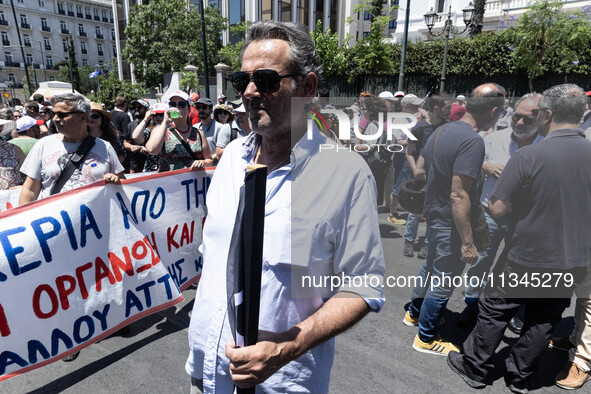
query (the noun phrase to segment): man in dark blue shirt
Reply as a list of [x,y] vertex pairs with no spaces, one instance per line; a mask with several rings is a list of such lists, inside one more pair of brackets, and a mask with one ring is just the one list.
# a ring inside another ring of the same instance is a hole
[[[451,97],[437,94],[433,94],[427,100],[426,105],[428,112],[428,117],[420,120],[410,131],[418,139],[415,141],[409,139],[406,152],[406,159],[413,174],[416,169],[416,165],[422,151],[432,133],[439,127],[447,123],[451,108]],[[414,243],[416,239],[421,215],[410,213],[407,218],[404,236],[405,242],[403,254],[408,257],[414,256]],[[427,259],[428,233],[428,227],[427,229],[424,242],[419,252],[419,258],[423,259]]]
[[479,303],[479,315],[476,326],[463,345],[463,354],[453,352],[449,354],[448,365],[472,387],[483,388],[488,374],[493,368],[492,358],[510,319],[521,305],[525,305],[525,316],[523,332],[508,356],[505,379],[510,391],[526,394],[528,379],[536,370],[536,365],[549,343],[554,326],[560,321],[563,311],[568,307],[575,285],[583,280],[590,260],[591,242],[591,146],[577,125],[585,109],[585,92],[575,84],[557,85],[546,90],[537,110],[537,122],[550,125],[537,131],[542,135],[547,135],[543,141],[523,148],[511,156],[495,185],[489,204],[491,215],[495,218],[509,214],[510,223],[505,251],[498,261],[493,273],[495,281],[489,285]]
[[431,135],[419,159],[415,173],[415,178],[420,180],[426,177],[427,185],[423,214],[429,227],[429,248],[427,260],[418,274],[409,309],[404,317],[403,324],[410,326],[418,326],[419,330],[412,346],[415,350],[425,353],[445,356],[452,350],[459,350],[456,346],[438,337],[438,331],[441,315],[454,289],[453,279],[461,274],[466,264],[471,264],[476,261],[478,253],[473,241],[470,222],[471,210],[479,204],[478,182],[485,152],[484,143],[481,137],[477,134],[479,130],[487,130],[496,122],[505,100],[505,89],[491,82],[475,88],[468,102],[467,111],[460,120],[441,127]]

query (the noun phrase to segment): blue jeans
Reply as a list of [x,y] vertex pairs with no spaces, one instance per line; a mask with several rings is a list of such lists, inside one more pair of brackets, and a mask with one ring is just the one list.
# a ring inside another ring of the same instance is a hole
[[412,317],[419,316],[419,338],[425,342],[431,342],[437,335],[438,325],[441,315],[454,289],[452,278],[461,274],[465,265],[461,260],[461,240],[455,227],[444,226],[434,221],[428,221],[429,233],[429,243],[428,256],[418,275],[412,294],[409,312]]
[[478,313],[478,301],[480,296],[484,290],[488,281],[488,275],[493,264],[499,247],[507,232],[508,220],[508,216],[504,216],[496,219],[492,217],[488,208],[485,208],[484,211],[489,230],[490,237],[490,241],[487,249],[479,253],[476,263],[472,264],[467,271],[468,283],[465,291],[464,300],[468,307]]
[[[420,219],[420,215],[409,213],[406,223],[404,235],[405,242],[414,243],[417,237],[418,230]],[[424,244],[428,244],[429,225],[427,227],[425,235]]]
[[398,196],[400,188],[405,181],[411,178],[412,178],[413,174],[408,163],[405,158],[405,160],[399,174],[392,188],[391,193],[392,195],[397,196]]

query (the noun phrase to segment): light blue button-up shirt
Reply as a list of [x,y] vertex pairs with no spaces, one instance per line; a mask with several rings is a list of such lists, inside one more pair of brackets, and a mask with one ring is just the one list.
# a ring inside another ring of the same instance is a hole
[[[379,311],[384,303],[383,290],[384,261],[378,224],[375,182],[367,165],[356,153],[337,151],[335,145],[315,130],[311,137],[304,136],[293,149],[290,163],[270,173],[267,178],[267,184],[259,329],[275,332],[283,332],[304,320],[318,310],[331,294],[340,291],[352,292],[361,296],[374,311]],[[205,393],[231,393],[233,386],[229,372],[229,361],[225,355],[225,344],[233,340],[227,315],[226,266],[231,237],[247,165],[253,162],[260,137],[253,134],[229,144],[214,174],[207,196],[208,215],[204,227],[202,250],[204,258],[203,272],[197,291],[189,329],[190,354],[185,369],[192,376],[203,381]],[[334,339],[330,339],[284,366],[257,388],[257,392],[301,392],[328,393],[330,373],[334,357]],[[341,283],[332,282],[333,291],[302,286],[300,275],[314,275],[319,280],[324,276],[341,278]]]

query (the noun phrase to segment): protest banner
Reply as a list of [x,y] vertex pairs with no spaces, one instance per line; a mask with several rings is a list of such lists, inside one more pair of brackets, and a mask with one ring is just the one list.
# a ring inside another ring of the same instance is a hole
[[182,291],[199,279],[202,263],[199,247],[205,214],[206,194],[214,169],[195,171],[185,170],[145,176],[123,181],[121,185],[106,184],[102,181],[40,200],[23,206],[5,210],[7,203],[14,205],[14,191],[9,191],[1,197],[0,228],[0,381],[42,366],[74,353],[140,318],[183,301]]
[[20,189],[15,189],[11,190],[4,190],[0,191],[0,213],[7,210],[18,206],[18,202],[20,194]]

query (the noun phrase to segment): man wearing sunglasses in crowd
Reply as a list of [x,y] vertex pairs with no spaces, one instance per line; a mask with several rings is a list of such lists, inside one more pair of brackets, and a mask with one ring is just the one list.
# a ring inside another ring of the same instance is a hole
[[[469,266],[467,273],[468,278],[476,277],[480,280],[488,274],[494,262],[498,249],[506,234],[508,223],[508,217],[493,218],[488,207],[488,203],[495,184],[511,156],[523,147],[543,141],[543,137],[538,134],[538,127],[535,114],[541,99],[541,95],[533,93],[523,96],[516,104],[516,108],[511,118],[511,123],[509,128],[498,130],[484,137],[485,147],[485,157],[482,168],[484,177],[480,202],[483,206],[490,234],[490,243],[485,251],[479,252],[477,262]],[[472,327],[476,322],[478,311],[478,302],[486,284],[475,280],[469,281],[463,298],[467,305],[457,322],[464,327]],[[512,321],[512,330],[518,331],[523,324],[516,315]]]
[[[52,189],[69,161],[70,154],[75,153],[89,134],[87,126],[91,111],[89,102],[82,95],[71,93],[66,93],[53,96],[51,101],[54,115],[53,121],[56,126],[58,133],[40,139],[31,150],[21,168],[21,172],[27,176],[19,197],[19,205],[52,195]],[[110,144],[97,137],[92,147],[82,162],[78,165],[61,190],[62,192],[80,187],[103,179],[110,183],[116,183],[123,178],[123,167],[120,163],[116,153]]]
[[202,131],[208,142],[210,151],[215,164],[219,159],[216,153],[216,143],[219,132],[223,124],[216,122],[216,120],[212,118],[213,104],[209,98],[199,98],[196,103],[195,107],[199,116],[200,120],[196,127]]
[[123,146],[128,151],[127,158],[129,164],[130,172],[133,173],[142,172],[144,167],[146,156],[141,153],[143,146],[135,144],[132,137],[133,132],[141,122],[145,119],[147,110],[149,110],[150,106],[146,101],[142,99],[133,100],[131,104],[131,108],[134,112],[135,120],[131,121],[128,126],[124,138]]
[[[383,304],[383,283],[384,263],[375,205],[376,185],[369,169],[361,157],[353,152],[336,151],[336,145],[323,136],[317,128],[307,133],[307,108],[315,94],[321,71],[321,65],[307,28],[297,24],[266,21],[252,24],[247,31],[242,59],[242,70],[232,76],[233,88],[242,98],[252,129],[251,133],[228,144],[214,174],[207,196],[208,216],[203,232],[203,272],[196,296],[189,331],[190,354],[185,369],[191,376],[191,393],[207,392],[231,393],[234,384],[243,388],[260,385],[257,391],[284,393],[289,392],[327,393],[334,356],[334,337],[353,325],[371,311],[379,311]],[[233,259],[228,259],[246,169],[251,163],[267,166],[262,275],[258,341],[256,345],[239,348],[235,346],[231,327],[235,314],[228,301],[235,299],[232,271],[234,266]],[[303,286],[298,275],[325,276],[332,278],[341,276],[353,279],[372,278],[373,285],[355,287],[344,284],[333,291]],[[319,151],[320,147],[329,145],[335,148],[332,152]]]

